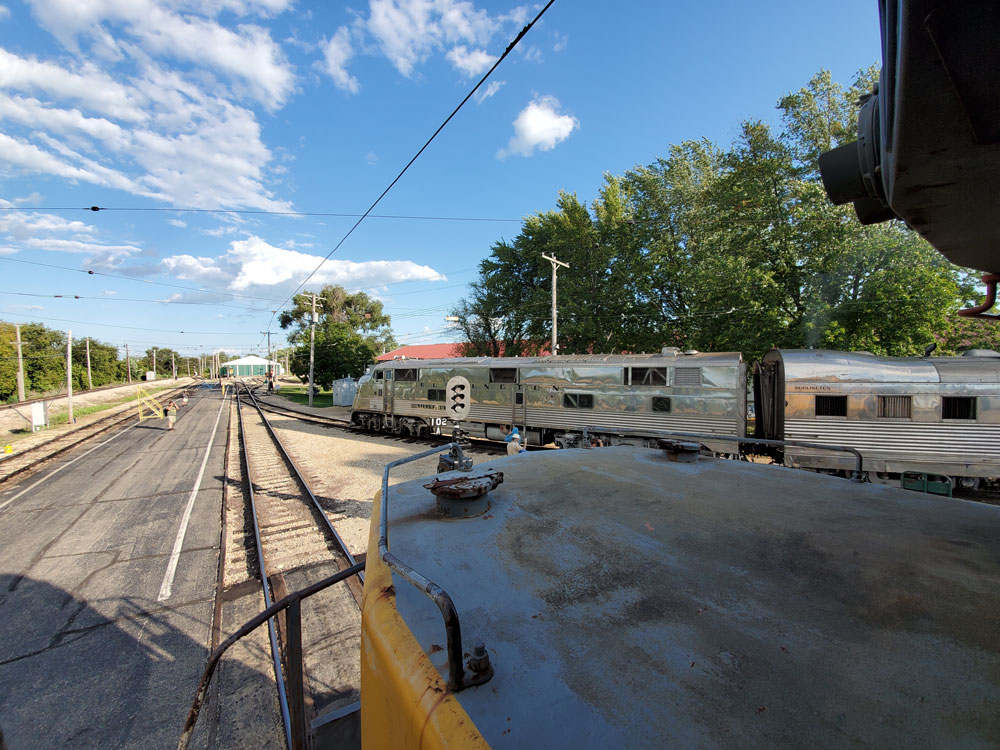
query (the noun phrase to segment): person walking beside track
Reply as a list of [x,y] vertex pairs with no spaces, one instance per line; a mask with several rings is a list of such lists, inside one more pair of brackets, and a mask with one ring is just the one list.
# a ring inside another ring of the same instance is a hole
[[168,430],[173,430],[178,410],[177,404],[172,399],[168,404],[166,409],[167,427]]

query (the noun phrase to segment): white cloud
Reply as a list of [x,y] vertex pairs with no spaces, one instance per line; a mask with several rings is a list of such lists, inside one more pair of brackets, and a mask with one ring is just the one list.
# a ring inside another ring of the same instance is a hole
[[553,34],[554,38],[553,49],[554,52],[562,52],[568,45],[568,35],[556,33]]
[[494,95],[505,85],[506,81],[490,81],[485,88],[479,89],[474,96],[477,104],[480,104],[488,98]]
[[0,5],[0,20],[6,20],[10,15],[10,11],[6,6]]
[[[274,246],[255,236],[232,242],[225,254],[215,258],[180,255],[165,258],[162,263],[164,270],[175,278],[200,282],[237,292],[253,289],[263,289],[276,294],[289,294],[298,281],[313,271],[322,259],[318,256]],[[370,261],[328,260],[309,282],[316,285],[338,284],[352,290],[401,281],[417,280],[430,281],[445,280],[444,276],[432,268],[409,261]]]
[[265,184],[274,173],[271,153],[261,140],[261,129],[253,112],[220,96],[209,94],[179,71],[166,70],[141,56],[134,76],[115,81],[85,62],[80,69],[89,71],[86,77],[51,63],[18,57],[0,49],[0,123],[8,125],[0,135],[0,163],[16,173],[41,174],[124,190],[132,194],[181,205],[203,208],[251,207],[266,210],[289,210],[289,202],[276,200]]
[[40,311],[45,309],[44,307],[39,305],[17,304],[11,304],[7,305],[7,309],[13,310],[16,309],[21,309],[31,311]]
[[378,161],[378,155],[374,152],[367,152],[365,158],[368,166],[376,166]]
[[178,219],[169,219],[168,222],[171,225],[178,228],[186,228],[187,226],[186,222]]
[[471,78],[481,74],[496,62],[496,57],[481,49],[468,50],[463,44],[451,49],[446,56],[453,66],[467,77]]
[[113,296],[117,294],[117,292],[112,290],[105,290],[101,293],[105,296]]
[[[60,234],[69,233],[77,235],[91,235],[96,231],[94,226],[75,220],[69,220],[57,215],[44,213],[10,212],[2,212],[0,216],[0,236],[9,241],[13,240],[19,242],[45,235],[56,233]],[[0,205],[7,204],[7,201],[0,201]]]
[[120,53],[124,41],[138,43],[148,55],[167,57],[205,67],[230,79],[239,93],[247,93],[272,109],[281,108],[294,88],[294,73],[282,51],[264,28],[251,24],[239,24],[233,30],[222,25],[213,17],[224,10],[234,10],[243,15],[258,13],[267,16],[287,7],[287,3],[227,3],[189,4],[179,3],[174,7],[151,0],[33,0],[35,16],[69,49],[78,50],[79,38],[92,39]]
[[531,62],[540,63],[543,61],[543,56],[541,50],[537,47],[533,45],[530,45],[522,50],[522,55],[524,59]]
[[515,131],[506,148],[499,150],[496,156],[501,159],[513,154],[524,156],[531,156],[536,149],[543,151],[550,150],[568,137],[579,125],[579,121],[574,117],[559,112],[560,106],[558,100],[551,96],[537,97],[521,111],[513,123]]
[[356,94],[360,89],[360,82],[346,71],[346,65],[351,60],[355,53],[350,40],[350,33],[347,27],[342,26],[336,32],[332,38],[323,42],[321,46],[324,54],[324,70],[333,79],[336,86],[341,89]]
[[415,76],[417,67],[435,54],[443,53],[448,61],[465,77],[474,76],[485,71],[498,58],[484,50],[488,44],[496,42],[496,37],[519,30],[527,20],[527,7],[519,6],[505,14],[491,16],[468,0],[369,0],[369,14],[366,18],[359,15],[350,30],[342,26],[332,39],[322,44],[325,58],[322,68],[340,88],[355,93],[361,88],[358,80],[347,73],[346,66],[358,49],[367,54],[381,54],[405,77]]

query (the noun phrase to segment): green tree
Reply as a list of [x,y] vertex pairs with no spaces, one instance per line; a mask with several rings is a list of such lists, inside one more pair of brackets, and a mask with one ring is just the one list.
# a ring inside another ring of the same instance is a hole
[[[390,316],[384,313],[382,303],[361,292],[350,294],[341,286],[326,286],[316,294],[316,310],[319,321],[316,326],[315,347],[315,382],[328,382],[337,377],[358,377],[380,352],[396,348],[396,342],[392,333]],[[287,339],[296,347],[290,364],[292,372],[301,377],[307,376],[310,344],[309,324],[313,307],[311,291],[295,295],[292,308],[279,314],[278,321],[282,329],[291,329]]]

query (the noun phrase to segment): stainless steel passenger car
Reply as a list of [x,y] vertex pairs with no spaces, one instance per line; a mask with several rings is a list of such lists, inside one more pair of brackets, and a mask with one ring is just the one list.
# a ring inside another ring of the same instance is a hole
[[[745,432],[745,365],[739,353],[684,353],[668,347],[656,355],[568,355],[522,358],[465,358],[434,360],[398,360],[378,364],[360,383],[354,403],[352,421],[369,429],[421,435],[437,431],[448,423],[444,390],[451,376],[465,376],[471,384],[471,411],[461,426],[472,435],[501,441],[510,425],[517,425],[526,444],[571,447],[579,444],[585,427],[607,444],[644,442],[642,438],[616,435],[616,429],[696,432],[742,437]],[[736,453],[733,443],[705,443],[717,452]]]
[[[948,476],[970,490],[986,483],[996,483],[1000,474],[1000,354],[980,349],[958,357],[886,358],[863,352],[776,349],[769,352],[755,368],[756,423],[758,437],[843,445],[861,451],[864,469],[871,480],[898,482],[901,473],[911,471]],[[783,462],[788,466],[846,472],[854,466],[851,457],[789,446],[784,451]]]

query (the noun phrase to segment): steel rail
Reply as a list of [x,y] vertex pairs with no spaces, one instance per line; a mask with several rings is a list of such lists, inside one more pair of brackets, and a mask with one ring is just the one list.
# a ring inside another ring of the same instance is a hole
[[[0,484],[27,471],[32,470],[99,435],[134,418],[131,407],[117,413],[106,416],[35,445],[9,455],[0,456]],[[51,447],[60,442],[74,437],[78,438],[45,454],[40,454],[37,459],[29,462],[7,473],[3,473],[6,466],[16,465],[18,461]],[[185,385],[165,392],[172,398],[179,392],[189,389]]]
[[[263,410],[250,389],[246,390],[268,431],[282,455],[292,468],[297,479],[307,494],[314,508],[322,518],[327,530],[334,540],[341,553],[347,560],[349,568],[357,563],[346,544],[333,525],[319,501],[309,486],[303,473],[290,453],[285,446],[264,414]],[[363,572],[359,577],[362,583],[364,582]]]
[[[254,482],[253,470],[250,461],[242,411],[242,400],[237,398],[237,414],[242,446],[242,452],[247,473],[247,482],[258,562],[258,569],[261,580],[266,610],[273,606],[265,561],[253,486]],[[274,616],[267,618],[268,633],[272,654],[272,660],[285,733],[286,747],[292,750],[292,725],[276,630]]]

